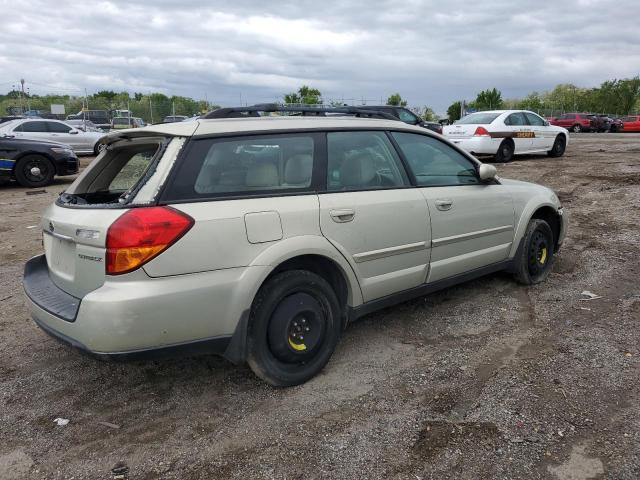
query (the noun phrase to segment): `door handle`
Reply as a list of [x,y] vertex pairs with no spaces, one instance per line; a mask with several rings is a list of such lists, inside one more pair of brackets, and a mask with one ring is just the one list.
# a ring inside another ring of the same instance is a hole
[[436,208],[439,210],[444,211],[450,210],[453,204],[453,200],[447,199],[441,199],[435,201]]
[[355,216],[355,210],[351,209],[337,209],[335,210],[330,210],[330,215],[335,222],[340,223],[344,223],[349,222],[353,220]]

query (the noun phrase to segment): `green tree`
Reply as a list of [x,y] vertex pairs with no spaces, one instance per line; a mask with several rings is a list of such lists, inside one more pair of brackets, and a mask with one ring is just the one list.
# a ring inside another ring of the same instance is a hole
[[388,97],[387,102],[386,104],[392,106],[397,106],[406,107],[406,106],[408,102],[407,101],[402,99],[401,95],[398,93],[394,93]]
[[447,115],[451,123],[452,122],[453,122],[459,119],[460,119],[461,113],[461,103],[460,101],[456,101],[448,107],[447,111]]
[[433,109],[427,106],[425,106],[417,109],[416,108],[415,113],[424,120],[427,121],[436,121],[440,118],[436,115]]
[[501,92],[494,88],[490,90],[489,89],[479,92],[473,104],[474,107],[480,110],[493,110],[502,108],[503,102]]
[[321,93],[318,89],[312,88],[305,85],[299,88],[297,92],[288,93],[284,95],[284,103],[289,104],[300,104],[313,105],[322,103]]

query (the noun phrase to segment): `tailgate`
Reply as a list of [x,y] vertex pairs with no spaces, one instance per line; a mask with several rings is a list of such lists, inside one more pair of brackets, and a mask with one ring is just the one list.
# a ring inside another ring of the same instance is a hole
[[121,209],[73,209],[61,207],[54,204],[47,209],[42,217],[43,243],[50,279],[61,289],[73,296],[80,298],[103,285],[105,278],[105,246],[107,229],[116,219],[127,210]]

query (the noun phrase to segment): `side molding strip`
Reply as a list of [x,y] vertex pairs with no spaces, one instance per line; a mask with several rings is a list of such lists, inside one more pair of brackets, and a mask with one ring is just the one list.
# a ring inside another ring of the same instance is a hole
[[432,240],[432,246],[435,247],[458,242],[481,237],[490,235],[514,230],[512,224],[503,226],[482,230],[472,232],[448,237],[444,237]]
[[418,251],[426,248],[426,242],[418,242],[415,243],[392,247],[371,251],[353,255],[354,260],[356,263],[360,263],[390,256]]

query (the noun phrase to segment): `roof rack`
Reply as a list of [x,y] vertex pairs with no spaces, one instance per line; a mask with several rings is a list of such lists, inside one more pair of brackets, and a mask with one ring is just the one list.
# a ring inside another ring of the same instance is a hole
[[207,119],[236,118],[245,117],[259,117],[261,112],[267,113],[276,112],[284,112],[303,115],[301,116],[327,116],[327,114],[352,115],[357,117],[385,119],[398,121],[400,120],[389,113],[382,111],[349,106],[345,107],[309,106],[287,106],[275,104],[259,104],[246,107],[234,107],[222,108],[209,112],[200,118]]

